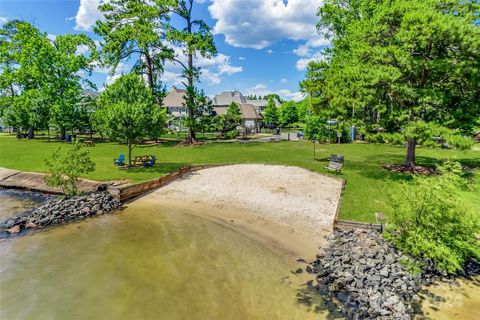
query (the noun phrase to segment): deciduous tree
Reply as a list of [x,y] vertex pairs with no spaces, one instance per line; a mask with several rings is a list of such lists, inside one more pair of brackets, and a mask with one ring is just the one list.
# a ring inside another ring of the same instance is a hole
[[142,78],[135,74],[128,74],[120,77],[101,94],[98,99],[98,108],[95,116],[97,128],[112,139],[120,141],[128,145],[128,162],[131,167],[132,149],[145,138],[151,136],[157,137],[160,130],[164,128],[166,119],[165,110],[155,103],[151,91],[145,84]]

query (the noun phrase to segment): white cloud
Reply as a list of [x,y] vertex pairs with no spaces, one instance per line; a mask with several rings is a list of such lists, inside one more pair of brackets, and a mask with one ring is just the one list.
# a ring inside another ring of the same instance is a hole
[[109,75],[107,76],[105,86],[107,86],[113,84],[116,80],[122,76],[122,75],[120,72],[119,74]]
[[279,81],[282,83],[288,83],[288,80],[284,78],[283,78]]
[[258,90],[262,90],[267,88],[267,86],[265,84],[261,83],[260,83],[256,85],[251,89],[255,91]]
[[90,49],[87,45],[82,45],[84,44],[77,46],[76,54],[78,55],[82,55],[87,53],[91,50]]
[[294,92],[289,91],[291,90],[286,89],[282,89],[276,91],[277,94],[286,100],[291,100],[298,101],[303,99],[304,97],[302,93],[298,91]]
[[325,59],[325,58],[322,52],[316,52],[316,53],[309,55],[306,56],[300,59],[296,62],[296,69],[300,71],[305,70],[306,70],[308,63],[312,61],[321,61]]
[[[113,73],[116,74],[120,74],[128,72],[130,68],[130,66],[125,63],[121,62],[120,61]],[[111,73],[111,69],[108,67],[102,66],[98,64],[96,64],[93,69],[93,71],[98,73],[107,74]]]
[[316,29],[317,18],[315,13],[324,0],[266,0],[262,1],[256,0],[212,0],[212,4],[209,7],[210,15],[217,21],[213,29],[216,34],[223,34],[228,44],[238,47],[245,47],[258,49],[262,49],[270,45],[283,39],[301,40],[312,41],[317,38],[321,38]]
[[[263,49],[276,42],[286,39],[296,40],[303,42],[292,52],[300,57],[296,65],[297,70],[304,70],[308,62],[318,58],[323,47],[329,46],[330,42],[317,32],[316,25],[318,18],[316,14],[317,10],[322,4],[324,0],[241,0],[212,0],[209,10],[213,19],[217,20],[213,29],[216,34],[223,34],[227,43],[236,47],[244,47],[258,49]],[[266,53],[270,54],[274,51],[269,49]]]
[[[243,71],[242,66],[233,66],[230,61],[230,57],[224,54],[220,53],[215,56],[216,57],[207,58],[199,56],[194,59],[194,64],[201,68],[201,72],[200,81],[208,84],[209,85],[216,85],[222,82],[222,76],[226,75],[229,76]],[[172,84],[177,84],[181,83],[182,67],[177,63],[167,62],[165,65],[165,72],[162,77],[162,81]],[[174,52],[178,60],[184,64],[187,64],[187,59],[180,47],[174,47]]]
[[273,50],[269,49],[266,51],[268,54],[272,54],[273,52]]
[[80,0],[80,4],[75,18],[76,25],[75,25],[74,29],[78,31],[91,31],[92,27],[94,26],[96,21],[103,19],[103,14],[99,11],[98,7],[101,3],[106,1],[96,0]]
[[8,22],[10,20],[6,17],[0,16],[0,24],[4,24]]
[[298,101],[304,98],[302,93],[298,92],[293,92],[287,89],[273,90],[269,89],[265,84],[261,83],[259,83],[253,87],[245,89],[244,91],[246,95],[251,95],[264,96],[268,94],[275,93],[279,95],[281,97],[286,100],[293,100]]
[[237,58],[239,59],[237,60],[243,60],[241,61],[246,60],[246,58],[242,56],[241,56]]

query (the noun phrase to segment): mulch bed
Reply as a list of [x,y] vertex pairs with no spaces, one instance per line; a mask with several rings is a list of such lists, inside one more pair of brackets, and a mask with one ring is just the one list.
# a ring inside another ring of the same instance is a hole
[[198,145],[202,145],[206,143],[203,141],[198,141],[190,142],[186,140],[181,142],[180,142],[175,145],[176,147],[193,146]]
[[422,166],[417,166],[411,167],[403,165],[393,164],[386,164],[382,166],[382,167],[392,172],[401,173],[411,174],[426,175],[436,175],[437,173],[436,169],[432,167]]

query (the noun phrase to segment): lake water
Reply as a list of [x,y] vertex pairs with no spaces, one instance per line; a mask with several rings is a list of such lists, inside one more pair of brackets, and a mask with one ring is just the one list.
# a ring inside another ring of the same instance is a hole
[[48,196],[43,195],[38,193],[18,191],[17,190],[0,188],[0,223],[11,217],[31,209],[40,204],[48,199]]
[[[225,319],[336,319],[341,317],[327,309],[321,298],[309,290],[304,283],[313,277],[307,274],[294,275],[291,271],[302,266],[289,257],[224,225],[193,215],[178,209],[158,209],[134,203],[122,212],[93,218],[85,221],[50,228],[23,236],[0,240],[0,319]],[[421,319],[480,319],[478,308],[480,302],[478,282],[469,281],[457,286],[443,284],[432,289],[434,293],[444,297],[443,303],[425,300]],[[0,216],[8,216],[29,208],[45,200],[41,197],[5,193],[0,190]]]
[[0,267],[1,308],[0,319],[244,319],[326,319],[329,312],[317,310],[319,299],[302,303],[298,302],[298,289],[303,289],[306,275],[293,275],[291,269],[299,266],[262,244],[219,224],[182,212],[168,212],[132,205],[121,213],[103,216],[72,224],[52,228],[21,237],[1,240]]

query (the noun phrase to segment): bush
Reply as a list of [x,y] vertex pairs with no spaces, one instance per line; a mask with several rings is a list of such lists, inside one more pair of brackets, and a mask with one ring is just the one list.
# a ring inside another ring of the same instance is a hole
[[44,178],[48,186],[55,187],[61,187],[65,195],[70,196],[79,194],[77,187],[78,180],[80,175],[95,171],[95,163],[90,159],[88,151],[82,149],[79,144],[74,144],[72,149],[68,150],[66,154],[60,154],[60,147],[56,149],[52,156],[51,161],[45,160],[48,167],[49,174]]
[[377,133],[369,133],[365,135],[365,140],[371,143],[383,143],[397,145],[403,145],[407,142],[406,141],[404,137],[401,133],[392,133],[381,132]]
[[417,258],[429,260],[436,265],[438,269],[451,274],[461,269],[468,258],[480,258],[480,241],[477,237],[480,229],[480,222],[478,217],[466,211],[464,207],[458,202],[459,179],[463,179],[457,174],[446,170],[440,177],[414,177],[413,182],[406,182],[395,192],[390,197],[389,203],[391,207],[390,218],[385,237],[394,243],[397,248]]

